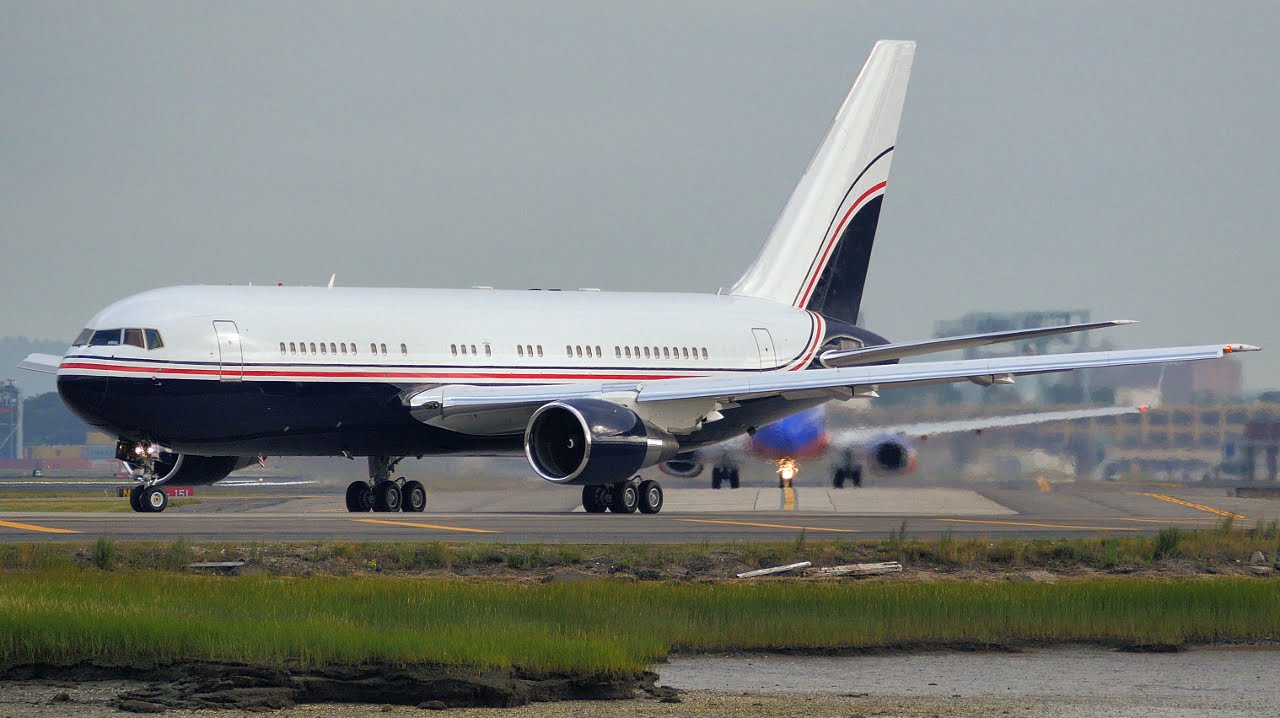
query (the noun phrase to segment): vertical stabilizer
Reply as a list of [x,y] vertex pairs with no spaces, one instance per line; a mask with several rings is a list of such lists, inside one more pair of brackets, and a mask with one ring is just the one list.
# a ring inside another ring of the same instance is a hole
[[839,110],[827,135],[786,204],[767,241],[754,263],[729,291],[733,294],[760,297],[803,308],[852,324],[856,322],[915,50],[915,42],[879,41]]

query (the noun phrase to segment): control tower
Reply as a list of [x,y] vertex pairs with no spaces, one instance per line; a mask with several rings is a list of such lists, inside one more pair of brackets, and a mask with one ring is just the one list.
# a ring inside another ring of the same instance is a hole
[[21,394],[14,380],[4,380],[0,385],[0,459],[23,459],[23,407]]

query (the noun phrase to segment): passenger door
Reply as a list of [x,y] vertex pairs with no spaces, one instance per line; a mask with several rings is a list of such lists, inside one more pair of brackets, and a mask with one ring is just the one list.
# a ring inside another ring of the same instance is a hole
[[243,374],[243,356],[240,335],[236,324],[232,321],[219,320],[213,322],[218,344],[219,356],[219,380],[228,382],[241,381]]
[[755,328],[752,330],[759,353],[759,365],[761,369],[772,369],[776,367],[776,361],[774,345],[770,332],[764,328]]

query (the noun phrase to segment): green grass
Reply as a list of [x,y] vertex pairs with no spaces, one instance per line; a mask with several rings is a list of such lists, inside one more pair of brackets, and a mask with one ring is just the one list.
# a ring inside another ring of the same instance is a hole
[[622,671],[642,667],[674,650],[739,650],[873,648],[916,645],[1088,642],[1144,644],[1280,639],[1280,583],[1245,579],[1182,580],[1134,579],[1075,580],[1052,585],[1007,582],[641,583],[605,580],[583,583],[529,584],[372,576],[289,579],[253,576],[231,578],[128,571],[111,572],[63,569],[13,573],[0,580],[0,663],[8,665],[38,662],[93,660],[113,662],[199,658],[309,664],[379,662],[402,663],[433,662],[472,666],[515,666],[535,670]]

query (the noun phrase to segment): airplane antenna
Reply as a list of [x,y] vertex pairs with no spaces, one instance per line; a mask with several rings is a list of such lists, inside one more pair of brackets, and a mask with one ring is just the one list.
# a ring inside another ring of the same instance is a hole
[[330,289],[334,288],[336,277],[336,273],[332,274],[326,288]]

